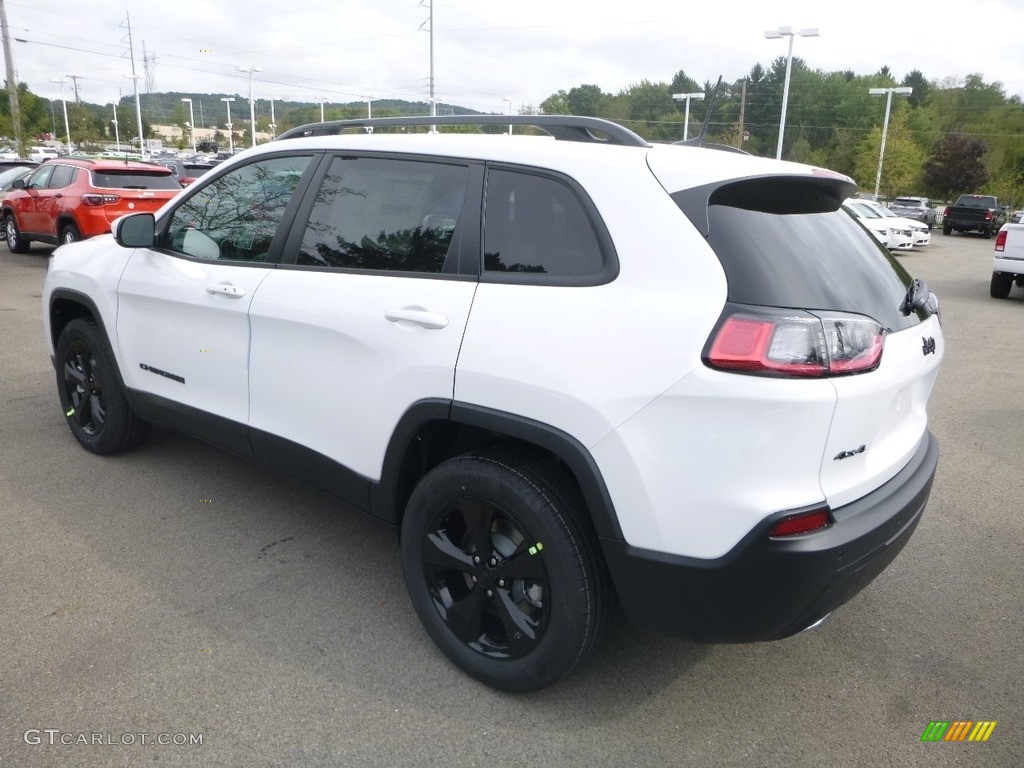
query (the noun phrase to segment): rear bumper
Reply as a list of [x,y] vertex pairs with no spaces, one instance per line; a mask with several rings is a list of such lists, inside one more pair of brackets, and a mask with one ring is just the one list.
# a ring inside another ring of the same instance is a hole
[[836,523],[821,531],[784,539],[771,539],[766,531],[786,512],[768,518],[722,558],[702,560],[635,548],[621,540],[602,539],[603,550],[622,604],[631,620],[646,627],[704,642],[746,642],[784,638],[807,628],[858,593],[888,566],[908,541],[926,506],[938,460],[937,442],[928,432],[915,455],[902,471],[878,489],[852,503],[831,511]]
[[1003,256],[996,256],[993,260],[993,271],[1007,273],[1015,275],[1024,275],[1024,259],[1011,258],[1007,258]]

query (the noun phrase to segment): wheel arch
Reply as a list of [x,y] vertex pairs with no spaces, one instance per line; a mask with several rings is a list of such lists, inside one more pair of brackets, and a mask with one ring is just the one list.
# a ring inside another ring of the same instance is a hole
[[430,469],[447,459],[481,447],[505,444],[542,453],[558,463],[579,491],[588,518],[598,536],[621,539],[622,535],[610,496],[599,469],[589,451],[576,439],[557,428],[514,414],[474,405],[437,399],[418,402],[405,413],[393,432],[385,455],[380,481],[371,488],[370,504],[373,515],[400,528],[406,504],[416,484]]
[[93,323],[106,337],[109,343],[113,342],[103,323],[102,316],[93,300],[85,294],[67,289],[55,289],[49,299],[48,314],[51,349],[56,349],[57,342],[64,328],[74,319],[84,319]]

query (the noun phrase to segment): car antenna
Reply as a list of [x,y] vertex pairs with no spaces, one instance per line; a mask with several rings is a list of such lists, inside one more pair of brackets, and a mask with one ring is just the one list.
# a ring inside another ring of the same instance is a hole
[[678,144],[700,147],[704,146],[707,131],[716,101],[721,88],[722,77],[720,74],[710,97],[707,102],[707,108],[705,117],[700,130],[696,137],[682,141],[672,142]]

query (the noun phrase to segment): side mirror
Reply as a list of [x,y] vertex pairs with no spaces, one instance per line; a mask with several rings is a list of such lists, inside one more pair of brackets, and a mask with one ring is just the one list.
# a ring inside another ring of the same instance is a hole
[[18,179],[12,182],[12,189],[26,189],[25,179],[21,178],[23,179]]
[[153,213],[138,213],[124,216],[115,221],[112,230],[115,241],[124,248],[153,248],[155,237],[155,219]]

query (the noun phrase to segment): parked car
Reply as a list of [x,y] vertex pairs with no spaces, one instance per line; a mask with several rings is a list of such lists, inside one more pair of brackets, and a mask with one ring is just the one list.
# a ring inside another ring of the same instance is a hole
[[157,160],[159,164],[170,169],[177,180],[182,187],[186,187],[208,171],[212,169],[213,165],[206,163],[202,164],[175,160]]
[[905,231],[909,230],[914,247],[923,247],[930,244],[930,226],[917,220],[898,215],[890,209],[876,202],[860,200],[860,202],[878,213],[889,226]]
[[7,170],[13,168],[34,168],[40,165],[38,161],[28,158],[16,158],[8,158],[0,161],[0,170]]
[[937,212],[928,198],[903,196],[894,198],[888,207],[895,215],[914,220],[926,225],[930,229],[936,223]]
[[1007,298],[1013,286],[1024,286],[1024,223],[1007,223],[1002,226],[997,234],[994,248],[993,269],[990,285],[990,297],[1003,299]]
[[17,166],[0,171],[0,201],[11,188],[14,182],[27,176],[32,173],[34,167],[28,166]]
[[43,161],[60,157],[60,153],[56,148],[40,145],[31,147],[29,151],[29,159],[37,162],[38,163]]
[[959,197],[954,205],[946,207],[943,214],[943,235],[949,235],[954,231],[961,232],[980,231],[985,238],[990,238],[1006,221],[1007,207],[1001,205],[995,195],[965,194]]
[[914,238],[910,226],[906,224],[900,225],[884,216],[872,206],[876,204],[857,198],[847,198],[843,204],[843,208],[849,213],[858,219],[881,242],[884,236],[884,244],[890,250],[904,250],[911,249],[914,244]]
[[27,252],[33,240],[54,244],[71,242],[109,232],[113,221],[124,214],[141,211],[155,211],[182,189],[169,169],[139,162],[61,158],[45,162],[29,176],[15,181],[3,201],[3,215],[8,249],[15,253]]
[[[615,595],[633,621],[701,641],[738,642],[783,638],[816,624],[875,578],[905,545],[922,515],[937,464],[937,446],[927,426],[926,405],[945,351],[936,298],[838,207],[856,188],[851,178],[822,169],[694,146],[653,145],[621,126],[592,118],[555,116],[444,116],[312,124],[229,159],[156,211],[118,219],[112,236],[60,247],[50,259],[41,300],[61,408],[73,437],[88,451],[110,455],[138,444],[148,423],[172,425],[304,479],[397,529],[410,599],[427,633],[447,657],[473,678],[505,690],[535,690],[565,675],[598,644]],[[401,127],[510,123],[546,130],[552,137],[394,131]]]

